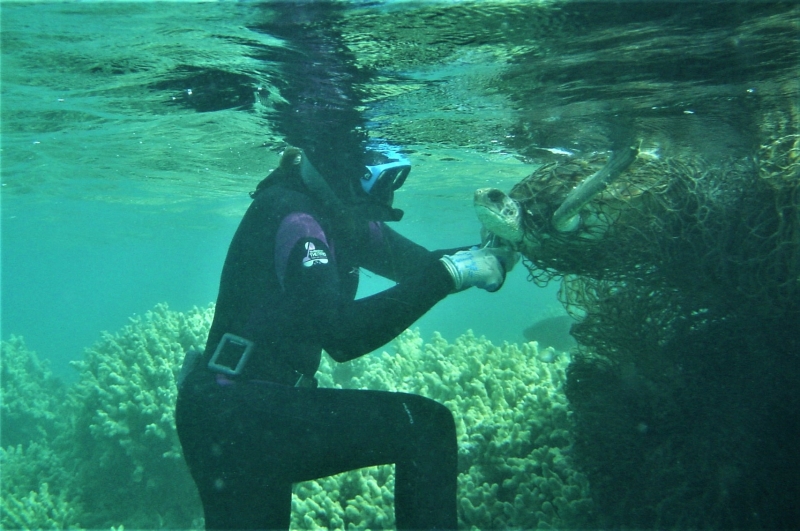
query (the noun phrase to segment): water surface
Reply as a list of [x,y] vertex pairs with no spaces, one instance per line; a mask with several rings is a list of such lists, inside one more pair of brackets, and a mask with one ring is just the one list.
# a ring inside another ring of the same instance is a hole
[[[163,301],[180,310],[213,301],[228,241],[249,201],[247,194],[273,166],[293,125],[285,104],[312,99],[315,106],[347,113],[343,135],[355,126],[404,148],[415,168],[395,202],[408,213],[397,229],[430,248],[475,242],[479,227],[471,208],[471,191],[484,185],[507,189],[545,160],[606,150],[624,133],[634,129],[646,148],[667,156],[694,149],[710,157],[746,156],[758,146],[767,129],[789,128],[797,117],[797,5],[778,2],[496,2],[178,3],[3,3],[2,12],[2,335],[18,334],[61,371],[104,331],[117,329],[130,316]],[[527,281],[521,268],[499,294],[467,293],[448,298],[420,322],[425,336],[438,329],[451,338],[470,328],[496,341],[522,341],[522,330],[555,306],[554,287],[543,291]],[[301,93],[296,88],[312,47],[324,58],[335,57],[329,78],[313,78]],[[366,291],[385,285],[366,275]]]

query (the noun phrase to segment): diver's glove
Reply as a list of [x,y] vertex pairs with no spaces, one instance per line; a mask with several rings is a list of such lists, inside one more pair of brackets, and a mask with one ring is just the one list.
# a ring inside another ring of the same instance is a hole
[[492,292],[499,290],[505,279],[505,267],[493,248],[485,247],[456,252],[455,254],[442,256],[440,260],[444,265],[453,279],[456,292],[474,286]]
[[516,251],[512,243],[507,240],[503,239],[484,229],[481,229],[481,247],[491,249],[493,254],[500,260],[505,269],[505,273],[510,273],[514,267],[520,260],[520,253]]

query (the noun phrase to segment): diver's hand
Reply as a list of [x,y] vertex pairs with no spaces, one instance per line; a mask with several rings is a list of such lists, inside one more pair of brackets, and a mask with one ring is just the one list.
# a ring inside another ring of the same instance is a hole
[[485,247],[458,252],[452,255],[446,255],[440,258],[453,279],[456,292],[474,286],[492,292],[499,290],[505,279],[505,267],[493,248]]
[[514,267],[520,260],[520,253],[515,250],[513,244],[507,240],[501,238],[483,228],[481,229],[481,247],[489,249],[495,254],[504,266],[506,273],[511,272]]
[[495,247],[487,247],[487,249],[495,255],[504,267],[506,273],[511,272],[514,267],[520,260],[520,253],[513,248],[510,243],[504,240],[500,240],[502,244]]

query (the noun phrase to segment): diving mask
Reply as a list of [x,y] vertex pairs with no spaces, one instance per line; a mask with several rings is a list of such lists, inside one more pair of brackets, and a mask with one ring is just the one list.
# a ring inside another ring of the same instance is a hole
[[375,165],[366,165],[366,170],[360,181],[362,189],[371,196],[380,198],[391,194],[403,185],[411,169],[411,165],[408,160],[399,155],[392,153],[393,157],[384,156],[385,162]]

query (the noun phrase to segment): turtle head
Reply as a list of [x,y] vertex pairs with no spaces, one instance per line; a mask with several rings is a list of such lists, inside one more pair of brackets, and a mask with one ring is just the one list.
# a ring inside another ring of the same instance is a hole
[[512,199],[505,193],[495,188],[483,188],[475,191],[474,198],[474,205],[478,219],[488,231],[503,239],[515,244],[522,242],[524,233],[522,225],[522,209],[518,202]]

